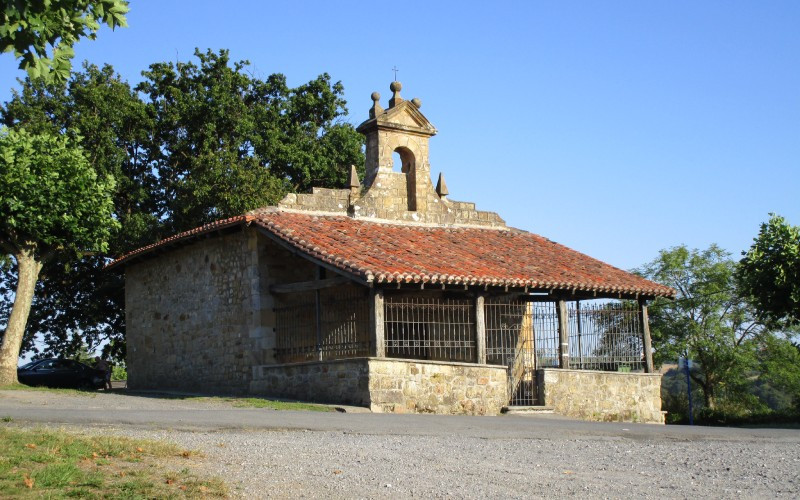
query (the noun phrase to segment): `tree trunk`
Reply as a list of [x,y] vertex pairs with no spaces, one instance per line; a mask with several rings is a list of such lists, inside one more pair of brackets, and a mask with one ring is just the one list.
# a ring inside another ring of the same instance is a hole
[[713,385],[709,382],[703,386],[704,398],[706,407],[711,410],[715,409],[716,403],[715,391]]
[[27,248],[15,254],[18,270],[18,280],[14,302],[0,348],[0,386],[18,383],[17,366],[24,333],[30,310],[38,277],[43,264],[35,260],[33,248]]

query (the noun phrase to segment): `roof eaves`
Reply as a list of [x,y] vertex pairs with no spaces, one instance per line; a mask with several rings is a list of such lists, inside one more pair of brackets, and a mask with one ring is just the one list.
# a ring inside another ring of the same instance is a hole
[[257,230],[292,253],[300,256],[330,270],[338,273],[366,286],[372,286],[374,279],[373,273],[363,267],[359,268],[350,264],[349,262],[310,245],[304,239],[290,235],[288,231],[281,228],[272,222],[266,222],[256,218],[253,223]]
[[141,257],[159,249],[171,246],[178,243],[206,234],[222,230],[238,225],[248,225],[257,218],[252,215],[241,215],[209,223],[197,228],[182,232],[164,239],[152,244],[134,250],[116,259],[105,266],[103,270],[108,270]]

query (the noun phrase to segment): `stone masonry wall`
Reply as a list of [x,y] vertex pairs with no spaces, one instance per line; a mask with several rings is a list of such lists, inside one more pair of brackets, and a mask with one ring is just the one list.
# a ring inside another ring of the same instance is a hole
[[358,406],[369,406],[370,399],[368,385],[369,366],[367,358],[352,358],[348,359],[319,362],[318,361],[283,365],[266,365],[254,367],[254,378],[250,384],[250,394],[256,396],[269,396],[325,403],[344,404]]
[[552,406],[555,412],[562,415],[595,421],[616,421],[654,423],[663,424],[664,418],[661,409],[661,374],[607,372],[582,370],[541,369],[537,371],[540,400],[544,406]]
[[368,406],[375,412],[497,415],[507,399],[507,380],[505,368],[495,366],[378,358],[356,358],[342,360],[257,367],[254,379],[249,386],[252,395],[266,395],[321,402]]
[[126,304],[128,385],[136,389],[172,389],[205,392],[246,393],[252,375],[251,365],[264,363],[262,341],[264,332],[260,325],[260,299],[256,234],[250,230],[202,240],[164,254],[157,258],[129,264],[126,269]]
[[[406,174],[395,172],[381,174],[381,181],[351,200],[349,189],[314,188],[310,194],[289,194],[277,205],[282,209],[309,211],[342,215],[348,215],[359,218],[397,221],[402,222],[453,225],[464,225],[488,227],[505,228],[505,223],[496,213],[476,210],[475,203],[455,201],[438,197],[432,189],[428,199],[426,211],[409,211],[406,190]],[[252,213],[259,213],[255,209]]]
[[498,366],[407,360],[370,358],[369,362],[370,370],[369,384],[371,409],[378,412],[486,415],[497,415],[507,401],[507,368]]

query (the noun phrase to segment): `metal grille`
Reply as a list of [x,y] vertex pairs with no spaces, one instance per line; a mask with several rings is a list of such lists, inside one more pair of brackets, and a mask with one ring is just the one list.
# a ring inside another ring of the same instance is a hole
[[506,366],[508,370],[508,397],[510,405],[519,406],[535,405],[537,401],[536,381],[534,352],[535,348],[532,304],[520,302],[487,301],[484,306],[486,330],[486,349],[487,363]]
[[591,370],[622,371],[643,369],[643,337],[638,308],[635,303],[625,302],[603,302],[599,303],[572,302],[568,304],[570,359],[570,368]]
[[371,346],[369,330],[369,303],[364,291],[357,289],[329,289],[320,291],[295,294],[290,304],[275,309],[276,317],[276,359],[281,363],[338,359],[369,355]]
[[536,346],[536,364],[537,368],[559,367],[559,339],[557,307],[555,302],[531,302]]
[[384,338],[387,357],[448,361],[473,362],[476,360],[474,306],[471,300],[445,299],[430,297],[397,297],[387,296],[384,305]]

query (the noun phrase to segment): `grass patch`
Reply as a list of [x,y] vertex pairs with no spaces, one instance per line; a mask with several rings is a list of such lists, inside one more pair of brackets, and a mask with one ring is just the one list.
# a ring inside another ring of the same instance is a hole
[[0,426],[0,490],[5,498],[128,498],[225,497],[228,489],[221,480],[198,477],[180,463],[197,457],[197,453],[185,451],[171,444],[109,436],[85,436],[41,429],[31,430]]
[[4,385],[0,386],[0,390],[22,390],[26,391],[49,392],[71,395],[95,396],[98,392],[95,390],[85,390],[62,388],[53,388],[42,386],[30,386],[22,384],[12,384],[10,385]]
[[191,399],[203,401],[215,401],[229,403],[238,408],[267,408],[277,410],[313,411],[322,412],[332,412],[336,410],[328,406],[310,403],[291,402],[259,398],[211,397],[196,397]]

